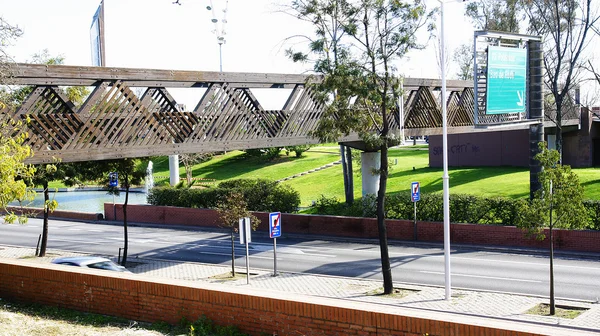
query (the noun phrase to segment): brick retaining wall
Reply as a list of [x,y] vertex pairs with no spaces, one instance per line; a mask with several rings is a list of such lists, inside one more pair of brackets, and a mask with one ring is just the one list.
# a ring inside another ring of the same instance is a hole
[[407,336],[438,335],[529,335],[554,334],[558,329],[551,326],[542,326],[513,321],[504,321],[478,317],[355,302],[344,300],[278,293],[269,293],[256,289],[165,279],[154,279],[136,275],[35,263],[21,260],[0,260],[0,298],[32,302],[150,322],[164,321],[175,325],[184,317],[193,322],[203,314],[219,325],[234,325],[250,335],[401,335]]
[[[343,237],[374,238],[378,237],[376,220],[372,218],[286,214],[282,214],[282,233],[309,234]],[[526,237],[521,229],[511,226],[464,224],[452,223],[451,228],[451,243],[519,247],[548,248],[548,242]],[[199,209],[144,205],[128,205],[128,222],[197,226],[206,227],[218,227],[217,211],[208,209]],[[580,231],[562,230],[555,230],[555,249],[588,252],[600,252],[600,231],[584,230]],[[443,222],[421,222],[417,223],[417,231],[418,241],[425,242],[443,242]],[[406,220],[387,220],[388,239],[414,240],[414,226],[412,221]],[[261,221],[258,231],[268,231],[268,213],[254,213]],[[113,203],[104,203],[105,216],[106,220],[115,220]],[[116,220],[122,220],[122,205],[116,204]]]
[[[49,214],[49,218],[71,219],[75,220],[86,221],[94,221],[103,219],[103,214],[99,213],[93,213],[72,211],[62,210],[56,210]],[[26,213],[30,217],[43,218],[43,210],[40,208],[23,207],[13,206],[7,206],[7,210],[13,212],[17,214],[21,214]]]

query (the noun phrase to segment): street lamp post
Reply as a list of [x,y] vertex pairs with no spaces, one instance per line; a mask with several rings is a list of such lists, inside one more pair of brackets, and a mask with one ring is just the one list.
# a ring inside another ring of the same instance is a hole
[[222,46],[225,42],[225,25],[227,22],[226,17],[228,6],[228,0],[225,1],[225,7],[223,11],[223,17],[220,23],[216,16],[215,10],[213,4],[211,0],[210,5],[205,8],[212,12],[212,17],[211,21],[215,26],[214,34],[215,33],[217,37],[217,42],[219,46],[219,71],[221,72],[223,71],[222,66]]
[[[446,80],[445,43],[444,10],[444,4],[451,1],[438,0],[441,7],[441,22],[440,26],[441,30],[441,72],[442,82],[441,97],[443,128],[443,174],[442,178],[443,182],[443,209],[444,221],[443,225],[444,233],[444,249],[445,271],[445,300],[451,300],[451,275],[450,252],[450,220],[449,197],[449,184],[448,161],[448,146],[447,115]],[[468,0],[453,0],[453,2],[464,2]]]
[[451,295],[451,276],[450,253],[450,222],[449,199],[449,184],[448,161],[447,116],[446,91],[445,47],[444,7],[444,1],[440,0],[441,10],[441,61],[442,83],[441,100],[442,108],[443,130],[443,174],[442,178],[443,182],[443,207],[444,223],[443,227],[444,231],[444,249],[445,271],[445,299],[450,301]]

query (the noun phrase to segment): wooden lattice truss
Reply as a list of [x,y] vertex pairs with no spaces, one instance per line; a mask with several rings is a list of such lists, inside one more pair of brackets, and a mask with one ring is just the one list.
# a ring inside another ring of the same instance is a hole
[[[314,99],[314,94],[306,85],[309,77],[300,75],[204,72],[17,64],[14,81],[18,85],[30,85],[35,88],[18,110],[2,109],[0,113],[2,118],[24,119],[28,116],[31,120],[27,126],[28,142],[35,152],[32,163],[49,162],[56,156],[65,162],[188,153],[210,152],[227,150],[318,143],[317,139],[311,137],[310,132],[315,128],[325,108]],[[441,127],[441,110],[432,90],[439,86],[439,81],[407,79],[404,125],[407,129],[428,129]],[[449,125],[454,126],[472,125],[473,105],[473,93],[467,82],[457,82],[449,88],[450,93],[448,101]],[[288,89],[289,96],[281,110],[265,110],[252,92],[251,88]],[[183,111],[166,88],[199,88],[206,89],[193,111]],[[64,94],[61,86],[82,86],[93,87],[92,92],[81,106],[75,106]],[[400,131],[401,124],[398,116],[391,125],[392,131]],[[356,141],[359,137],[353,134],[340,141]],[[131,88],[141,88],[142,94],[136,95]]]

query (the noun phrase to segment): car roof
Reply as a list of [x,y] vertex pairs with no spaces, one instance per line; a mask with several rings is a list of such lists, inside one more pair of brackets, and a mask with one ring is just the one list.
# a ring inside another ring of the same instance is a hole
[[64,257],[58,258],[53,260],[52,263],[62,263],[69,262],[78,264],[83,265],[85,265],[98,262],[102,262],[111,261],[108,259],[103,257],[89,256],[79,256],[75,257]]

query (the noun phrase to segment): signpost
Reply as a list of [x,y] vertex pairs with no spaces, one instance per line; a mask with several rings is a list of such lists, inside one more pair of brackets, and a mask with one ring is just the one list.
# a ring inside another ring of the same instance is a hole
[[269,213],[269,232],[270,238],[273,238],[274,265],[274,272],[273,276],[277,276],[277,265],[276,242],[276,238],[281,236],[281,212]]
[[416,241],[418,240],[417,221],[417,208],[416,204],[420,199],[420,183],[418,182],[412,182],[411,187],[411,199],[414,205],[414,240]]
[[494,46],[489,46],[488,52],[487,75],[487,107],[486,114],[525,113],[526,103],[527,50],[522,48],[514,48]]
[[240,244],[245,244],[246,254],[246,264],[247,284],[249,284],[249,273],[250,275],[249,266],[249,244],[251,241],[251,225],[249,217],[239,218],[239,228]]
[[[118,173],[116,172],[110,172],[108,176],[109,180],[109,187],[118,187]],[[113,192],[113,204],[114,220],[116,220],[116,210],[115,199],[115,195]]]

